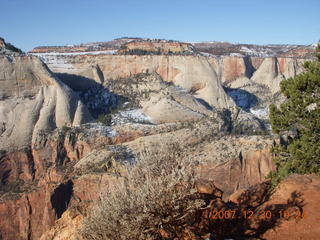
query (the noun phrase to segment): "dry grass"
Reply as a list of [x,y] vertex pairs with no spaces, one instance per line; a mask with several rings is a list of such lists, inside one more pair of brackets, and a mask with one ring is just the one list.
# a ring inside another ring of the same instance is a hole
[[136,240],[153,239],[169,239],[180,238],[184,231],[193,225],[196,218],[196,210],[205,205],[204,201],[196,194],[195,187],[194,165],[190,159],[184,155],[182,149],[176,144],[168,146],[164,144],[157,146],[153,152],[146,150],[140,155],[136,164],[130,168],[129,173],[125,180],[114,189],[104,194],[94,207],[90,215],[84,222],[81,232],[82,237],[87,240],[124,239]]

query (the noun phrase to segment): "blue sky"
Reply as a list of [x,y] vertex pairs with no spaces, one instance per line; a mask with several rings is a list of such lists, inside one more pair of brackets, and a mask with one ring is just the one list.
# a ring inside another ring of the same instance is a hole
[[160,38],[194,42],[199,41],[226,41],[238,43],[274,44],[278,43],[301,44],[311,44],[320,40],[320,0],[193,0],[81,0],[0,0],[0,36],[20,48],[26,51],[40,45],[56,45],[73,44],[98,41],[105,41],[124,36],[137,37]]

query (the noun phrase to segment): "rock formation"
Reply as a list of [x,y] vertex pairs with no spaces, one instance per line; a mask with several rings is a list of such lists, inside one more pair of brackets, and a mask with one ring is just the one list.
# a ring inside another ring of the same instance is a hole
[[[34,51],[47,63],[48,67],[39,57],[8,51],[6,43],[0,38],[0,55],[0,79],[1,83],[0,112],[0,240],[7,240],[53,240],[78,239],[78,233],[84,218],[90,213],[91,207],[105,189],[112,189],[127,176],[130,166],[140,159],[147,152],[153,156],[160,148],[164,152],[170,152],[173,146],[179,146],[180,151],[198,165],[194,169],[197,179],[196,183],[198,191],[207,200],[213,201],[208,208],[199,210],[196,227],[207,234],[203,239],[213,237],[210,227],[218,224],[222,232],[216,232],[221,237],[236,237],[222,234],[233,233],[244,236],[286,239],[289,235],[274,233],[269,229],[293,229],[298,226],[293,220],[286,225],[273,225],[251,236],[240,226],[255,227],[258,222],[242,221],[235,223],[210,222],[209,213],[217,209],[224,209],[232,207],[256,209],[257,205],[267,208],[270,204],[286,208],[295,191],[301,191],[310,199],[305,199],[308,206],[298,206],[307,212],[315,211],[316,202],[313,197],[319,195],[318,179],[312,176],[296,177],[283,183],[270,197],[266,199],[265,177],[275,168],[270,150],[275,139],[272,135],[261,136],[261,121],[248,112],[258,103],[266,107],[279,90],[279,82],[284,78],[294,76],[302,70],[303,59],[273,57],[268,58],[243,56],[213,56],[200,53],[190,45],[173,42],[151,41],[145,42],[138,39],[119,39],[112,42],[60,48],[39,48]],[[126,55],[125,49],[151,51],[153,55]],[[85,53],[94,50],[119,52],[92,54]],[[302,220],[303,226],[316,226],[313,216],[313,222]],[[102,123],[97,123],[94,117],[102,118]],[[310,238],[319,232],[313,231]],[[113,113],[114,106],[120,107]],[[141,118],[134,122],[134,117]]]
[[[245,228],[243,234],[249,237],[254,235],[266,239],[317,239],[319,234],[319,221],[320,215],[318,209],[318,199],[320,196],[319,186],[320,178],[314,175],[292,175],[279,184],[279,186],[270,194],[263,193],[263,185],[256,187],[250,191],[239,191],[230,196],[229,200],[233,203],[244,206],[242,204],[251,205],[251,210],[255,211],[255,217],[246,223],[250,226],[252,230],[250,234]],[[269,218],[263,218],[263,213],[269,211]]]
[[86,111],[86,107],[80,102],[76,94],[67,86],[53,75],[43,62],[39,58],[32,56],[18,56],[14,57],[8,56],[0,56],[0,72],[1,90],[0,113],[1,134],[0,139],[0,144],[2,148],[18,148],[29,144],[40,132],[53,130],[57,127],[78,125],[90,120],[90,114]]
[[[191,92],[194,96],[203,100],[213,107],[220,108],[229,108],[235,105],[226,94],[222,86],[243,91],[256,98],[256,107],[263,108],[267,107],[272,101],[277,102],[280,88],[279,85],[280,81],[285,78],[293,77],[303,71],[303,63],[307,60],[295,58],[281,58],[275,57],[271,58],[253,57],[247,56],[243,57],[235,56],[197,56],[199,55],[187,56],[151,55],[84,55],[72,56],[64,55],[58,56],[43,53],[42,57],[52,71],[58,73],[62,80],[74,89],[84,89],[94,82],[98,83],[105,82],[122,78],[129,78],[134,75],[145,72],[154,73],[158,73],[165,81],[172,82],[176,85],[180,86]],[[238,93],[236,90],[235,95],[231,96],[238,106],[244,105],[237,99]],[[83,86],[79,87],[79,82],[75,76],[81,76],[85,77],[82,82]],[[249,96],[246,101],[251,101]],[[98,74],[96,69],[99,69]]]
[[194,52],[191,44],[174,41],[157,40],[149,41],[139,40],[135,40],[124,44],[118,52],[120,54],[130,54],[139,52],[149,54],[191,54]]
[[[260,181],[273,168],[270,164],[271,155],[268,151],[270,140],[261,141],[254,137],[222,137],[218,135],[224,124],[223,120],[216,122],[216,118],[194,121],[193,125],[162,124],[154,126],[147,125],[138,127],[122,125],[115,128],[116,134],[111,134],[111,127],[102,127],[98,125],[86,125],[62,131],[57,130],[50,134],[41,135],[33,144],[31,149],[2,153],[0,164],[1,187],[0,212],[1,219],[0,224],[2,239],[38,239],[41,235],[55,224],[55,220],[60,219],[67,209],[78,209],[83,208],[83,204],[91,204],[99,195],[100,191],[115,184],[120,180],[118,176],[123,176],[126,170],[121,161],[129,161],[145,151],[157,151],[158,146],[167,147],[178,142],[183,150],[196,161],[203,161],[206,165],[200,165],[199,173],[203,179],[219,179],[221,189],[231,193],[237,189],[247,187]],[[215,166],[225,166],[219,170],[228,174],[216,175]],[[242,183],[232,186],[227,183],[231,178]],[[238,162],[239,167],[234,168],[232,162]],[[260,143],[262,151],[255,150]]]
[[16,56],[24,54],[22,52],[22,51],[11,44],[10,43],[6,43],[4,39],[0,37],[0,55],[2,55],[6,54],[6,55],[10,54],[12,56]]
[[[125,55],[101,55],[97,56],[77,56],[73,57],[67,56],[60,56],[53,58],[49,57],[48,65],[51,70],[55,72],[79,75],[86,77],[93,71],[91,65],[98,66],[102,73],[104,81],[116,81],[120,78],[129,78],[133,75],[145,72],[154,73],[158,73],[165,81],[172,82],[176,85],[180,86],[193,93],[195,97],[200,98],[207,102],[211,106],[219,108],[227,108],[235,106],[233,102],[225,93],[217,77],[216,73],[205,57],[183,56],[171,56],[157,55],[153,56],[149,55],[145,56]],[[69,83],[72,88],[75,84],[68,79],[68,75],[64,75]],[[102,78],[93,77],[93,81],[102,82]],[[60,64],[54,64],[58,62]]]

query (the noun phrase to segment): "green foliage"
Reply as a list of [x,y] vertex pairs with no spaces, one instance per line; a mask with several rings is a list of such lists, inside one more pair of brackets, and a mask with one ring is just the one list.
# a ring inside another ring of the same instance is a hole
[[279,108],[274,105],[270,105],[270,119],[272,126],[273,132],[288,138],[287,143],[283,145],[278,144],[273,147],[277,170],[270,175],[273,186],[287,176],[293,173],[303,174],[314,173],[320,173],[320,110],[320,45],[317,46],[317,60],[312,62],[305,62],[305,71],[293,78],[281,81],[281,91],[287,99]]
[[161,55],[161,54],[160,50],[156,51],[152,51],[143,49],[129,49],[125,51],[125,54],[128,55]]
[[99,115],[97,120],[104,125],[109,126],[111,125],[112,115],[110,114],[101,114]]
[[71,128],[66,125],[65,125],[63,126],[62,126],[61,130],[63,134],[66,134]]

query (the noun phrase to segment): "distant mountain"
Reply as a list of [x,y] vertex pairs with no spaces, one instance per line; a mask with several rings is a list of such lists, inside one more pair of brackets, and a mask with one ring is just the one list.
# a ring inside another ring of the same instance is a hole
[[105,42],[95,42],[76,45],[56,46],[42,46],[34,48],[30,53],[35,54],[46,54],[50,53],[50,55],[60,54],[64,55],[93,54],[117,54],[121,55],[125,54],[130,55],[197,55],[236,56],[274,57],[287,57],[312,58],[314,55],[315,45],[299,45],[277,44],[264,45],[246,44],[236,44],[225,42],[210,42],[188,43],[170,40],[158,39],[132,38],[126,37],[124,38],[120,38]]
[[251,44],[235,44],[224,42],[202,42],[200,43],[194,43],[193,45],[198,51],[214,55],[245,56],[268,57],[289,57],[308,58],[312,58],[314,55],[315,45],[300,45],[278,44],[259,45]]

